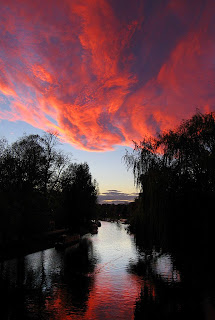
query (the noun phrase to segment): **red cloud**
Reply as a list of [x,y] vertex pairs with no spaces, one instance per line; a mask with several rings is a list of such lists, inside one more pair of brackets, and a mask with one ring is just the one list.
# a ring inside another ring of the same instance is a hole
[[44,130],[51,129],[58,130],[64,140],[82,149],[102,151],[113,149],[114,145],[128,145],[133,140],[142,139],[143,135],[153,135],[162,130],[166,130],[175,125],[183,118],[189,117],[198,108],[207,111],[214,109],[214,56],[215,52],[214,37],[214,22],[215,6],[213,1],[189,1],[181,0],[152,3],[148,0],[136,1],[132,4],[128,1],[123,1],[123,9],[119,4],[109,0],[45,1],[42,5],[40,1],[31,2],[26,0],[21,2],[8,1],[1,4],[0,71],[0,98],[7,102],[7,109],[0,110],[0,118],[12,121],[22,120]]

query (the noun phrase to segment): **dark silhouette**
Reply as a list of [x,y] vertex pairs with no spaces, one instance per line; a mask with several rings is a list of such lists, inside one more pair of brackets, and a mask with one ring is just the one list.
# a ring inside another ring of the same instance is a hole
[[141,192],[137,201],[132,226],[138,238],[142,237],[146,241],[153,243],[165,244],[169,243],[177,245],[186,250],[198,241],[200,246],[204,246],[212,240],[213,213],[215,208],[214,202],[215,190],[215,113],[202,114],[198,112],[190,119],[182,122],[179,127],[166,133],[161,134],[156,138],[145,139],[139,144],[135,143],[134,154],[125,154],[125,160],[129,167],[132,167],[136,183],[141,188]]
[[108,204],[109,203],[99,204],[98,207],[98,218],[102,220],[113,220],[113,221],[121,219],[125,219],[128,221],[130,221],[131,216],[132,218],[134,207],[134,203],[132,202],[124,204],[116,204],[112,203]]
[[80,231],[80,227],[90,223],[91,219],[96,218],[96,212],[97,208],[96,203],[98,191],[98,186],[96,180],[93,181],[90,173],[88,164],[86,162],[82,164],[70,164],[67,169],[63,173],[61,181],[61,185],[63,197],[63,207],[65,212],[67,224],[73,231]]
[[80,231],[81,224],[84,224],[84,230],[86,230],[91,218],[96,218],[96,211],[98,188],[96,181],[93,181],[87,163],[80,164],[72,163],[68,156],[63,153],[58,147],[60,143],[57,133],[51,132],[46,132],[43,136],[35,135],[25,135],[9,146],[5,138],[0,140],[0,189],[1,211],[0,238],[1,253],[0,257],[10,252],[13,247],[15,252],[17,246],[25,248],[25,251],[33,250],[36,244],[39,246],[49,246],[50,239],[38,237],[36,235],[57,229],[69,228],[73,231]]
[[[135,202],[134,213],[131,222],[131,229],[135,234],[137,246],[140,252],[145,252],[146,248],[150,250],[155,246],[171,253],[181,275],[183,286],[168,288],[160,279],[154,278],[152,272],[152,281],[157,291],[157,300],[153,300],[147,288],[143,288],[140,298],[137,302],[135,312],[135,319],[140,319],[144,316],[150,316],[153,320],[162,317],[166,319],[182,319],[185,314],[197,319],[203,319],[206,311],[206,319],[214,310],[211,303],[214,290],[214,260],[212,255],[214,244],[214,234],[215,190],[215,112],[203,114],[198,111],[191,119],[182,121],[181,125],[175,129],[161,134],[156,138],[145,139],[139,144],[135,143],[134,154],[125,154],[125,160],[129,168],[133,169],[136,184],[140,187],[141,191]],[[144,272],[151,273],[153,269],[145,262],[139,262],[129,269],[134,272],[140,272],[144,277]],[[159,292],[161,287],[165,289]],[[181,301],[179,306],[177,301]]]
[[[58,252],[52,249],[35,253],[33,259],[27,259],[23,257],[7,261],[0,262],[0,291],[2,295],[1,304],[1,319],[49,319],[57,315],[63,317],[69,308],[73,310],[77,310],[82,313],[86,311],[90,288],[94,286],[94,271],[96,260],[91,259],[93,248],[92,243],[84,238],[80,243],[79,247],[75,249],[69,247],[62,255]],[[30,308],[26,303],[26,301],[30,301]]]

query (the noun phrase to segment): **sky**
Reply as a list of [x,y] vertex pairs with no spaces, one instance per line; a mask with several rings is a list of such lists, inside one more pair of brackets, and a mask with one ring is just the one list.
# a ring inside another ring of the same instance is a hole
[[99,184],[100,194],[100,201],[123,201],[132,200],[138,191],[134,186],[132,172],[128,172],[122,160],[126,149],[132,151],[133,141],[139,142],[146,136],[154,136],[158,133],[175,127],[184,119],[191,117],[197,109],[203,112],[214,111],[215,85],[215,0],[60,0],[0,0],[1,9],[0,15],[0,137],[5,136],[11,142],[26,133],[41,133],[45,130],[53,130],[59,132],[62,142],[61,148],[79,162],[87,161],[92,174]]

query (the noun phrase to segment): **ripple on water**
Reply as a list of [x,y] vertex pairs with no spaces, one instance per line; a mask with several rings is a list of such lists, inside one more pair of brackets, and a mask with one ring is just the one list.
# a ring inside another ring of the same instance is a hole
[[[69,319],[90,319],[95,320],[104,319],[129,320],[134,319],[134,313],[143,294],[151,296],[153,301],[156,299],[156,282],[155,275],[167,282],[180,282],[180,274],[173,265],[171,254],[160,254],[148,255],[137,250],[133,237],[127,233],[125,225],[107,222],[103,222],[97,235],[86,235],[84,244],[75,250],[63,252],[58,252],[54,248],[28,255],[21,260],[15,259],[1,263],[1,276],[14,288],[17,284],[25,286],[25,291],[21,298],[25,307],[22,311],[33,319],[40,317],[45,320],[52,319],[62,320]],[[19,314],[17,305],[9,304],[15,314]]]

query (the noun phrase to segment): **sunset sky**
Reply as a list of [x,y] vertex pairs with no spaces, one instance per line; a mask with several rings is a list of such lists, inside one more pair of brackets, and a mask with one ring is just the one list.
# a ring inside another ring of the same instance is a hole
[[103,199],[129,201],[135,196],[130,194],[137,191],[134,187],[132,174],[128,173],[122,159],[126,149],[131,150],[132,140],[139,141],[146,135],[152,135],[174,127],[183,119],[190,117],[198,107],[202,112],[214,111],[215,84],[215,0],[60,0],[0,0],[1,7],[0,18],[0,137],[5,136],[10,141],[14,141],[24,133],[40,133],[44,130],[57,130],[65,143],[60,147],[71,154],[74,160],[88,162],[93,176],[98,182]]

